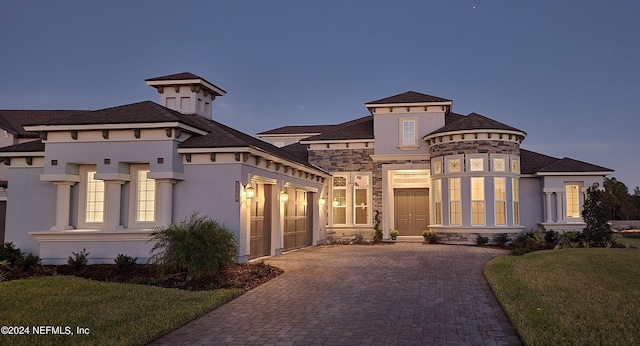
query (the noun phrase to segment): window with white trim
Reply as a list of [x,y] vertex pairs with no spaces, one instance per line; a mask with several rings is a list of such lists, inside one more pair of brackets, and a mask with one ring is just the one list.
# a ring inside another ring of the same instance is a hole
[[513,223],[514,225],[518,225],[520,224],[519,215],[519,179],[517,178],[512,178],[512,190],[513,212]]
[[402,145],[407,146],[411,146],[416,145],[416,121],[414,120],[403,120],[402,123]]
[[511,161],[511,172],[514,173],[519,173],[520,168],[519,164],[519,160],[514,158],[512,158]]
[[105,194],[105,188],[104,181],[95,179],[96,172],[96,168],[85,168],[83,174],[83,179],[81,182],[83,189],[82,193],[84,209],[83,213],[83,224],[98,224],[104,222]]
[[332,199],[333,213],[333,224],[346,224],[346,209],[347,189],[346,191],[347,183],[347,177],[343,176],[334,176],[333,179]]
[[494,177],[494,188],[495,210],[495,225],[506,225],[506,178],[502,177]]
[[447,162],[447,172],[450,173],[454,173],[461,172],[461,160],[459,159],[448,159]]
[[493,158],[493,171],[496,172],[505,172],[506,170],[505,158]]
[[130,173],[131,179],[130,183],[129,204],[129,228],[142,227],[148,227],[157,221],[156,212],[156,204],[157,200],[156,183],[155,179],[149,178],[150,169],[148,164],[132,164],[130,167]]
[[449,209],[450,225],[461,225],[461,178],[449,178]]
[[565,192],[566,204],[566,213],[567,218],[580,218],[580,189],[579,185],[575,184],[568,184],[565,186],[566,194]]
[[483,171],[484,169],[484,159],[482,158],[471,158],[469,159],[470,171]]
[[334,225],[371,225],[371,180],[372,178],[370,173],[354,172],[344,172],[346,173],[334,174],[332,181],[332,210],[331,223]]
[[471,177],[471,213],[472,211],[471,224],[474,225],[485,225],[485,208],[484,203],[485,199],[484,186],[484,178],[478,177]]
[[434,224],[438,225],[442,225],[442,181],[439,179],[432,181],[433,194],[434,202]]
[[136,171],[136,222],[155,222],[155,213],[156,191],[155,180],[148,178],[149,169],[141,169]]

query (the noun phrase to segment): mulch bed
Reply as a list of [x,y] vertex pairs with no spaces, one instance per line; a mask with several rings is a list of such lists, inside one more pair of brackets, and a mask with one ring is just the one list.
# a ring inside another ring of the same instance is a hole
[[138,264],[127,270],[118,270],[115,264],[102,264],[88,265],[83,268],[75,270],[66,265],[53,266],[49,265],[41,266],[28,271],[24,271],[17,269],[10,271],[6,279],[10,280],[36,277],[60,275],[72,275],[98,281],[139,284],[198,291],[203,290],[211,290],[227,288],[235,288],[247,291],[258,286],[283,273],[282,269],[260,262],[237,264],[227,267],[216,274],[208,275],[196,280],[186,280],[186,273],[181,273],[162,275],[156,266],[149,264]]

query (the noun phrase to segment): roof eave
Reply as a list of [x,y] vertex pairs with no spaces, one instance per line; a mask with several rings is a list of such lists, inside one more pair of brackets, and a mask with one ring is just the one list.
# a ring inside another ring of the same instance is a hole
[[570,172],[536,172],[535,175],[542,176],[574,176],[579,175],[583,176],[587,175],[592,176],[604,176],[609,175],[614,173],[616,171],[610,170],[606,170],[608,171],[598,171],[582,172],[578,171]]
[[369,109],[371,108],[390,107],[410,107],[429,106],[448,105],[452,105],[453,101],[438,101],[428,102],[424,101],[422,102],[413,102],[391,103],[365,103],[365,107]]
[[145,83],[150,86],[155,87],[170,86],[175,85],[179,85],[198,84],[203,86],[213,93],[217,96],[224,96],[226,93],[226,91],[222,89],[203,79],[176,79],[174,80],[146,80]]
[[156,122],[134,123],[121,123],[99,124],[72,124],[50,125],[32,125],[24,127],[26,131],[33,132],[69,131],[70,130],[104,130],[127,129],[134,129],[132,128],[142,129],[176,127],[200,135],[205,135],[210,132],[176,121],[171,122]]
[[427,135],[423,137],[423,141],[441,136],[448,135],[466,134],[481,133],[487,133],[491,132],[492,133],[497,132],[505,134],[509,134],[518,135],[526,137],[526,132],[522,131],[511,130],[503,129],[471,129],[469,130],[460,130],[448,131],[436,132]]

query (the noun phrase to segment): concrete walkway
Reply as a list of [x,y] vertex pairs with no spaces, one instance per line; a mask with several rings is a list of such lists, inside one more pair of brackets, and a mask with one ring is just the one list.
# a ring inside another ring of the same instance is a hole
[[219,345],[410,345],[521,345],[520,341],[482,274],[484,264],[505,251],[488,248],[444,245],[427,245],[416,243],[399,243],[378,246],[342,245],[314,247],[270,258],[265,261],[285,270],[284,274],[151,343],[157,345],[196,344]]

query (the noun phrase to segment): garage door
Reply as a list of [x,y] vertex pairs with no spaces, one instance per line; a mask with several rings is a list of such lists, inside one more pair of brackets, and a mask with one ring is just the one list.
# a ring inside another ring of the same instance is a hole
[[308,197],[312,195],[304,191],[288,188],[286,190],[289,198],[285,205],[284,243],[284,249],[288,250],[302,247],[312,245],[312,217],[309,212],[311,206]]
[[250,251],[249,258],[255,258],[270,255],[271,245],[271,185],[259,184],[255,184],[255,197],[251,200],[250,223]]

